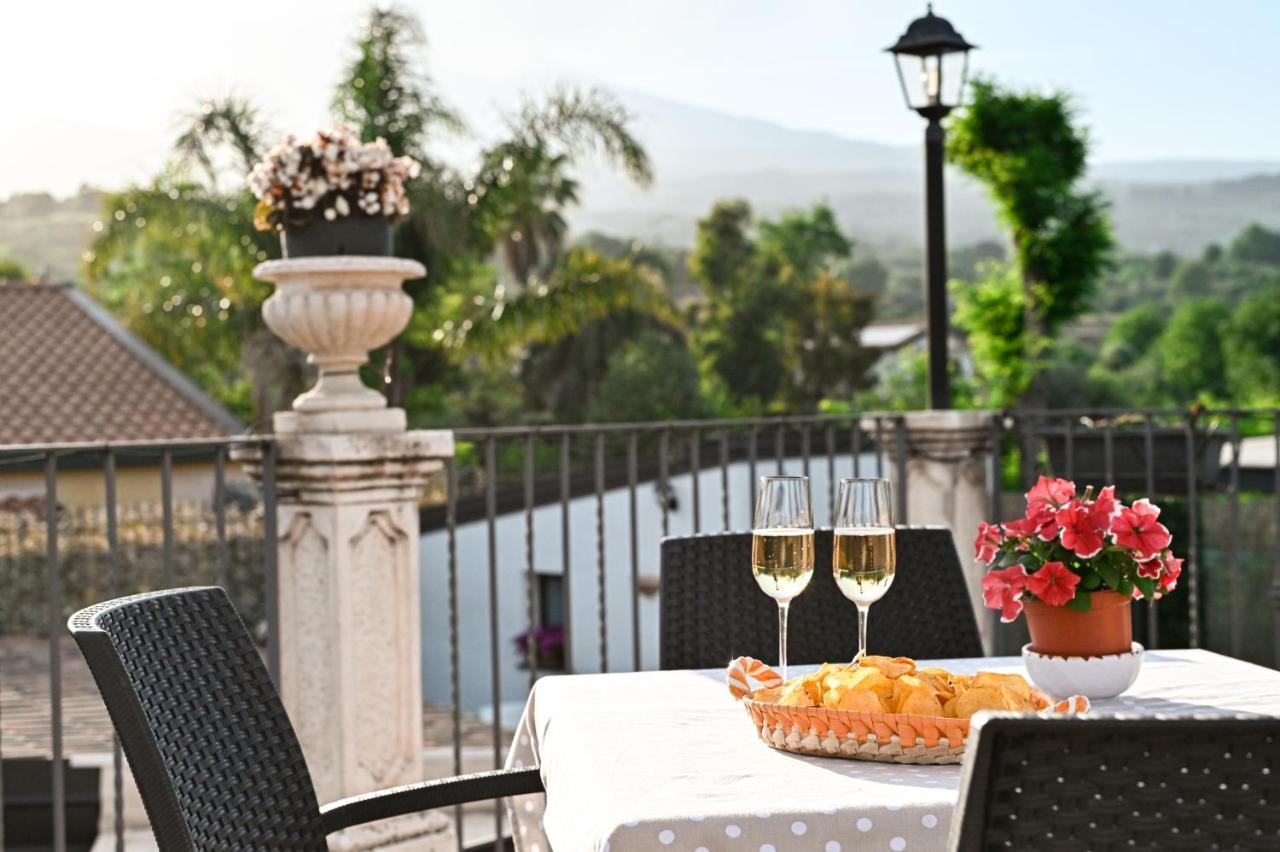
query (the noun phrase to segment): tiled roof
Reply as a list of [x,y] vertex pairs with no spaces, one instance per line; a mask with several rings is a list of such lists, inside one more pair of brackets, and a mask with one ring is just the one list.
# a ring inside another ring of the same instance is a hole
[[125,440],[152,440],[223,436],[240,432],[243,428],[226,410],[144,344],[137,340],[87,296],[64,284],[0,282],[0,444]]

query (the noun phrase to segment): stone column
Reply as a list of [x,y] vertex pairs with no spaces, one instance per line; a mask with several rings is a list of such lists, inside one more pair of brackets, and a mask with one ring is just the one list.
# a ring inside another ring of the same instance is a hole
[[[979,522],[989,520],[988,478],[993,447],[991,411],[906,411],[900,420],[905,434],[907,520],[913,525],[943,525],[951,529],[966,576],[968,588],[985,649],[991,654],[994,641],[994,626],[989,611],[983,605],[980,582],[987,569],[974,559],[972,544]],[[895,489],[902,488],[897,462],[901,435],[896,429],[887,433],[888,470]]]
[[[419,625],[418,502],[427,478],[453,453],[452,432],[406,431],[404,411],[388,408],[382,395],[362,385],[357,371],[369,350],[385,344],[406,325],[412,306],[400,283],[425,272],[419,263],[392,258],[322,257],[267,262],[254,273],[278,286],[264,307],[264,317],[274,333],[309,353],[309,361],[320,368],[317,385],[294,401],[292,411],[275,414],[279,601],[281,691],[314,778],[321,803],[423,779],[422,748],[421,634]],[[356,828],[329,839],[332,850],[454,848],[451,821],[441,812],[429,812]],[[250,474],[261,476],[260,458],[249,452],[243,457]]]

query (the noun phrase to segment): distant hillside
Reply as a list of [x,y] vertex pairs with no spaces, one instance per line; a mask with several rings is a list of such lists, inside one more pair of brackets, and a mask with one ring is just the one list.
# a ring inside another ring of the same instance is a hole
[[[637,117],[637,129],[653,159],[658,181],[647,191],[636,190],[609,172],[593,170],[584,175],[584,204],[570,219],[576,231],[600,230],[676,245],[691,243],[694,224],[716,198],[745,196],[763,215],[825,199],[833,205],[845,227],[862,242],[887,248],[918,248],[923,242],[922,152],[918,147],[871,144],[827,133],[788,129],[770,123],[675,103],[646,95],[624,92],[621,99]],[[1113,202],[1114,223],[1121,243],[1134,251],[1197,251],[1206,243],[1229,239],[1251,221],[1280,228],[1280,161],[1163,160],[1096,164],[1090,175]],[[959,173],[949,172],[947,187],[949,241],[959,245],[999,236],[993,213],[982,188]]]
[[[581,171],[583,205],[570,213],[570,225],[576,233],[596,231],[675,246],[691,245],[695,223],[717,198],[747,197],[764,216],[824,199],[832,204],[845,228],[867,249],[891,254],[917,251],[923,242],[921,153],[918,147],[886,145],[845,138],[828,132],[791,129],[757,119],[735,116],[633,92],[619,94],[636,118],[636,130],[653,159],[657,181],[648,191],[636,190],[612,172],[590,165]],[[1206,243],[1227,241],[1252,221],[1280,229],[1280,161],[1168,160],[1097,164],[1091,176],[1111,200],[1114,221],[1121,244],[1132,251],[1172,250],[1186,254],[1197,253]],[[98,193],[88,189],[62,202],[38,193],[0,201],[0,255],[10,255],[54,277],[75,277],[94,220],[100,215]],[[952,171],[947,182],[948,234],[952,247],[998,237],[999,231],[982,187]]]
[[71,198],[58,200],[45,193],[20,194],[0,201],[0,255],[17,259],[36,273],[55,279],[78,278],[82,254],[92,235],[92,223],[100,217],[100,193],[87,188]]

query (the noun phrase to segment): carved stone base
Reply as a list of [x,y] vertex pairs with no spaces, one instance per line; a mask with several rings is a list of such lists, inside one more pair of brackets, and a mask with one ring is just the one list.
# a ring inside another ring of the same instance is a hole
[[[973,558],[972,542],[980,521],[988,520],[987,478],[992,450],[991,413],[979,411],[917,411],[904,414],[904,423],[907,435],[907,498],[908,520],[913,524],[945,525],[951,530],[966,574],[968,587],[985,649],[992,651],[994,626],[982,599],[981,579],[987,569]],[[897,479],[897,465],[890,464],[891,479]],[[901,483],[894,481],[894,488],[901,488]]]
[[[414,431],[395,434],[282,434],[276,441],[279,615],[282,697],[299,737],[321,803],[422,780],[421,636],[419,627],[418,500],[426,479],[454,452],[451,432]],[[332,848],[362,849],[410,842],[410,838],[439,836],[449,821],[438,813],[357,832],[353,845]],[[249,448],[239,456],[253,476],[261,476],[261,449]],[[402,848],[435,848],[430,844]]]
[[327,843],[331,852],[362,852],[375,849],[381,852],[453,852],[456,848],[456,831],[451,819],[439,812],[427,812],[378,822],[364,826],[358,826],[330,836]]

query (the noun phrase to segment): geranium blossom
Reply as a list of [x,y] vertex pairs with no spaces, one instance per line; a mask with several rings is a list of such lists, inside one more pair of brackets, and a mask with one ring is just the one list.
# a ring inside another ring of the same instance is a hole
[[[980,523],[974,545],[976,557],[990,566],[1010,563],[1015,557],[1019,562],[1009,567],[989,570],[982,583],[985,606],[1000,611],[1004,622],[1014,620],[1022,611],[1024,594],[1029,594],[1049,605],[1063,606],[1075,599],[1078,592],[1086,597],[1093,591],[1108,591],[1157,600],[1175,588],[1184,562],[1170,552],[1171,534],[1159,521],[1160,510],[1144,498],[1127,507],[1117,501],[1114,484],[1095,491],[1091,484],[1078,496],[1074,481],[1042,476],[1026,494],[1027,512],[1021,517],[998,524]],[[1080,585],[1086,577],[1090,578],[1089,591],[1081,591]]]
[[1161,562],[1157,557],[1137,563],[1137,573],[1139,577],[1150,579],[1157,579],[1160,575],[1163,567]]
[[975,558],[989,565],[994,559],[1004,538],[1004,534],[999,524],[990,524],[980,521],[978,529],[978,535],[974,543],[975,551]]
[[1058,478],[1051,479],[1041,475],[1037,482],[1026,495],[1028,517],[1037,516],[1045,512],[1053,512],[1067,503],[1075,496],[1076,488],[1075,483],[1069,480]]
[[1162,560],[1163,570],[1159,579],[1159,585],[1161,589],[1167,592],[1175,589],[1183,567],[1184,559],[1175,557],[1170,553],[1166,551]]
[[1102,550],[1107,526],[1099,527],[1092,507],[1075,500],[1057,512],[1055,516],[1057,522],[1061,527],[1061,540],[1063,547],[1073,551],[1081,558],[1090,558]]
[[1026,495],[1027,507],[1026,519],[1035,526],[1035,534],[1043,541],[1051,541],[1058,536],[1061,528],[1055,513],[1075,496],[1075,482],[1059,478],[1051,479],[1041,475],[1036,483]]
[[1112,520],[1121,507],[1114,495],[1115,486],[1106,486],[1100,490],[1098,494],[1089,505],[1089,509],[1092,522],[1100,529],[1105,532],[1109,530]]
[[1139,562],[1145,561],[1157,555],[1170,544],[1172,538],[1168,529],[1157,521],[1161,510],[1144,498],[1135,502],[1131,507],[1121,509],[1112,521],[1111,529],[1117,543],[1134,551]]
[[1076,589],[1080,581],[1080,576],[1072,572],[1061,561],[1048,561],[1038,570],[1027,577],[1026,588],[1040,600],[1050,605],[1063,606],[1074,597]]
[[984,600],[986,607],[1001,610],[1001,621],[1006,623],[1015,620],[1023,608],[1021,597],[1027,581],[1027,575],[1025,567],[1019,564],[1008,568],[989,571],[982,581]]

